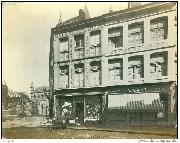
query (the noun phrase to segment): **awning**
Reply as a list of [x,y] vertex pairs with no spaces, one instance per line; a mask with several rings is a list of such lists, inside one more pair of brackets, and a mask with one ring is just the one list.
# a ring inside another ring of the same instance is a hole
[[108,95],[108,109],[114,109],[134,111],[144,111],[148,110],[155,111],[162,111],[163,109],[163,107],[160,101],[160,98],[159,93],[143,93],[139,94],[128,94],[112,95]]

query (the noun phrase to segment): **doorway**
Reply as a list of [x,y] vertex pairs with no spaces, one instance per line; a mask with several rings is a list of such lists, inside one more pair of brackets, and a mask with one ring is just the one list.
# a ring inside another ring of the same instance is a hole
[[84,123],[84,103],[76,103],[76,116],[78,119],[78,123],[80,124]]

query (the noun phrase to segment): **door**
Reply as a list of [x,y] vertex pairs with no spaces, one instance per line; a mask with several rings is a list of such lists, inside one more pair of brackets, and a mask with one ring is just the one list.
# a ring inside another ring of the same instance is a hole
[[82,124],[83,122],[84,124],[84,103],[76,103],[76,116],[78,119],[78,123]]

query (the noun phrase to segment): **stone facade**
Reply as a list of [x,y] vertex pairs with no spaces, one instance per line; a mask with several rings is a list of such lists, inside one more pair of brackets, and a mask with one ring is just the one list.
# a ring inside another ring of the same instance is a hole
[[[176,89],[176,76],[175,69],[176,65],[177,41],[177,23],[176,25],[177,18],[176,3],[170,2],[154,2],[144,5],[136,6],[115,12],[108,13],[98,17],[86,19],[81,21],[77,21],[73,23],[57,25],[56,27],[51,29],[51,54],[53,50],[53,58],[50,56],[50,63],[54,63],[50,67],[51,80],[50,87],[52,91],[50,96],[54,97],[54,117],[65,117],[72,121],[82,123],[92,121],[98,121],[106,123],[114,123],[134,126],[154,124],[155,125],[169,125],[176,124],[176,107],[177,101],[175,89]],[[120,106],[120,101],[122,97],[132,97],[132,99],[128,99],[123,98],[123,102],[130,106],[124,105]],[[76,56],[75,51],[81,49],[85,52],[79,52]],[[115,103],[109,99],[113,99],[117,102],[117,107],[114,107]],[[108,118],[106,114],[112,114],[113,119]],[[83,35],[83,38],[74,38],[80,36]],[[158,105],[154,104],[157,99]],[[138,105],[142,102],[145,102],[141,105]],[[147,112],[152,115],[146,115]]]

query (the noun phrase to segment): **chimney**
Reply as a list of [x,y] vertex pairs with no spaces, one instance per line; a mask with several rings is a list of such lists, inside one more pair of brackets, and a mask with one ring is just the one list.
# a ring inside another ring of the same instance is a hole
[[82,19],[80,20],[85,19],[85,14],[83,10],[81,8],[79,11],[79,18]]
[[141,2],[128,2],[128,8],[131,8],[136,7],[141,5]]

